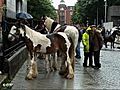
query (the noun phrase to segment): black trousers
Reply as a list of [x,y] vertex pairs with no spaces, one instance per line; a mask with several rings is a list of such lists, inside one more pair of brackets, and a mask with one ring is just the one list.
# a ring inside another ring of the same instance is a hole
[[100,60],[100,50],[96,51],[94,51],[94,60],[95,66],[100,68],[101,67]]
[[87,66],[87,63],[89,57],[89,66],[92,66],[93,63],[92,58],[92,52],[84,52],[84,61],[83,65],[86,66]]

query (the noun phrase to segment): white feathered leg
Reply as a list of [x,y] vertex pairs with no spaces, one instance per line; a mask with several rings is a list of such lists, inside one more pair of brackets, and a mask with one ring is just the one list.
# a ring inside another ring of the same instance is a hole
[[57,70],[57,65],[58,67],[57,63],[58,65],[57,58],[57,53],[58,52],[54,53],[53,63],[52,68],[53,66],[54,70]]
[[68,71],[69,71],[67,77],[69,79],[73,78],[74,77],[74,73],[70,60],[70,58],[67,59]]
[[47,73],[51,72],[50,71],[50,67],[49,69],[50,66],[48,58],[48,55],[46,55],[45,58],[45,65]]
[[26,77],[26,79],[32,80],[33,78],[37,77],[38,73],[37,66],[37,64],[35,60],[36,56],[35,58],[34,55],[30,63],[29,71]]

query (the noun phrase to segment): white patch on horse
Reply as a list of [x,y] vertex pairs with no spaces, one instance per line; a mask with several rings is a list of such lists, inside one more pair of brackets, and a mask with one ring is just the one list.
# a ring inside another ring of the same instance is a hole
[[29,38],[33,43],[33,45],[34,47],[38,45],[39,44],[43,45],[41,47],[41,48],[40,52],[45,53],[46,53],[46,47],[50,46],[48,47],[50,47],[51,43],[50,39],[47,38],[46,35],[44,35],[31,29],[27,26],[25,25],[26,30],[26,34],[30,37]]
[[66,42],[67,48],[68,49],[69,48],[71,44],[69,40],[68,39],[67,35],[63,32],[58,32],[58,34],[64,37]]
[[[76,27],[72,26],[70,26],[68,25],[65,30],[64,32],[70,37],[71,37],[72,40],[74,44],[74,52],[76,49],[78,41],[79,33]],[[75,54],[76,56],[76,51]]]
[[13,25],[10,31],[11,34],[9,34],[8,37],[10,37],[13,35],[10,35],[15,33],[17,31],[13,29],[16,29],[15,25],[14,27]]

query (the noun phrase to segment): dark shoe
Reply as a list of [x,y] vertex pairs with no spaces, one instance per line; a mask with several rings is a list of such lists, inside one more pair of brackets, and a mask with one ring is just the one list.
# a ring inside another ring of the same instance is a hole
[[99,63],[98,67],[101,68],[101,64]]
[[95,66],[94,66],[91,68],[98,69],[101,67]]

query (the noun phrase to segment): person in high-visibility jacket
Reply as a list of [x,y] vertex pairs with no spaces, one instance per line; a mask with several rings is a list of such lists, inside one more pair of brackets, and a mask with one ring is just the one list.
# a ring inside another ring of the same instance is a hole
[[93,51],[92,46],[93,48],[92,38],[93,34],[92,36],[93,32],[92,29],[89,27],[88,27],[82,37],[82,41],[84,48],[84,60],[83,67],[87,67],[87,62],[89,57],[89,66],[93,67],[91,66],[93,66],[92,53],[93,52],[92,49]]

